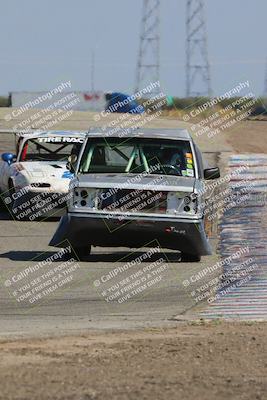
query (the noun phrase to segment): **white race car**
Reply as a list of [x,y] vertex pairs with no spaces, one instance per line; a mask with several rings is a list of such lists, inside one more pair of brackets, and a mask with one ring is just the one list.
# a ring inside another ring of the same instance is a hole
[[44,132],[39,132],[23,134],[15,133],[18,136],[16,154],[8,153],[2,153],[2,162],[0,162],[0,190],[2,200],[15,219],[20,220],[33,220],[42,218],[44,216],[55,216],[62,215],[62,211],[64,211],[69,191],[70,181],[74,175],[67,169],[68,158],[72,155],[78,155],[86,134],[85,132],[59,131],[48,131]]

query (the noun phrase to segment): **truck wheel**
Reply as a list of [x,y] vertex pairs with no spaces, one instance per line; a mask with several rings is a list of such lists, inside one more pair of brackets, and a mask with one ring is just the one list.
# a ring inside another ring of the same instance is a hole
[[201,256],[199,255],[195,255],[181,252],[183,253],[181,253],[181,257],[180,261],[183,262],[200,262],[201,260]]
[[91,245],[87,245],[89,246],[77,247],[76,246],[72,247],[72,249],[71,256],[77,260],[80,261],[86,261],[91,252]]

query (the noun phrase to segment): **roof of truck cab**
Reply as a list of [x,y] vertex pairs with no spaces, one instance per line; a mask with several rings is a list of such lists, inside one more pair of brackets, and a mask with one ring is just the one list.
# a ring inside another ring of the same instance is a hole
[[125,139],[132,138],[148,138],[178,140],[192,140],[192,138],[187,130],[179,128],[175,129],[158,128],[156,129],[136,129],[132,130],[130,129],[126,130],[122,129],[118,130],[114,127],[106,128],[91,128],[88,133],[88,137],[92,137],[99,138],[97,137],[106,138],[121,138],[119,139],[127,138]]

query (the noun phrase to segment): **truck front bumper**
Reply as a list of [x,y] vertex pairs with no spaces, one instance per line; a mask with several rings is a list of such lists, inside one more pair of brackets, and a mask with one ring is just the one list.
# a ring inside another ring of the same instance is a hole
[[89,244],[96,246],[107,247],[128,247],[132,248],[145,247],[153,247],[153,242],[161,247],[180,251],[191,254],[200,255],[208,255],[212,254],[211,247],[205,233],[203,219],[179,218],[165,216],[159,217],[154,217],[134,216],[126,217],[117,215],[112,217],[109,216],[90,213],[78,214],[80,213],[68,213],[61,218],[58,228],[49,244],[50,246],[59,247],[66,247],[70,245],[74,247],[83,247]]

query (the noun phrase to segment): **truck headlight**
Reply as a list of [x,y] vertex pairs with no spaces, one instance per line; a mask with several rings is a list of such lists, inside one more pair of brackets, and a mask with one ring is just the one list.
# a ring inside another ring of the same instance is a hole
[[81,208],[79,207],[86,208],[84,207],[90,208],[97,209],[99,201],[98,193],[98,189],[82,188],[74,188],[73,203],[74,207]]
[[180,214],[196,214],[198,210],[198,198],[196,194],[195,193],[173,192],[169,192],[168,197],[168,204],[167,211],[168,213],[177,215]]
[[197,213],[198,209],[198,199],[196,195],[196,194],[193,193],[189,196],[185,196],[183,200],[184,204],[184,211],[187,212],[194,211],[192,212]]

